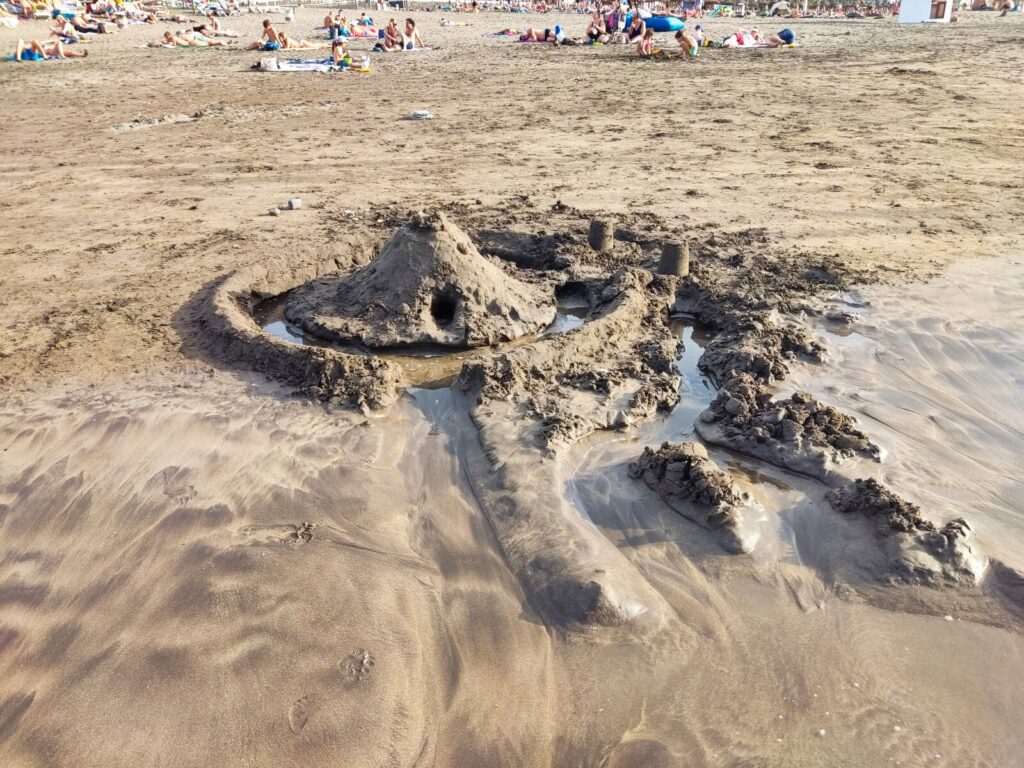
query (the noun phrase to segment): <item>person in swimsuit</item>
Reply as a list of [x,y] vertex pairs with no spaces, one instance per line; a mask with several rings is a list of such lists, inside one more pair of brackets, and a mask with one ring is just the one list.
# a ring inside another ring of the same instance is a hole
[[634,14],[630,24],[626,31],[626,35],[623,42],[632,43],[642,40],[647,30],[646,24],[639,14]]
[[519,42],[549,42],[554,43],[558,41],[555,33],[552,29],[548,28],[542,31],[531,28],[528,28],[525,33],[519,36]]
[[790,28],[785,28],[768,37],[764,42],[765,46],[772,48],[791,45],[795,43],[795,34]]
[[698,55],[699,42],[693,37],[681,30],[676,33],[675,38],[680,46],[683,56],[686,58],[695,60]]
[[19,62],[52,59],[83,58],[88,57],[88,51],[78,52],[65,48],[60,40],[41,43],[37,40],[32,40],[29,44],[19,38],[14,56],[14,61]]
[[400,50],[402,46],[402,37],[399,31],[397,22],[395,18],[391,18],[383,32],[383,36],[379,42],[377,48],[382,51],[391,51]]
[[412,18],[407,18],[405,22],[405,27],[402,36],[402,50],[409,51],[418,48],[425,48],[424,44]]
[[586,30],[586,36],[590,43],[606,43],[609,38],[606,25],[599,11],[593,14]]
[[259,40],[252,43],[246,48],[249,50],[274,51],[281,49],[281,44],[279,34],[273,26],[268,18],[262,21],[263,27],[263,32]]
[[296,40],[290,38],[282,31],[279,35],[281,50],[290,49],[316,49],[326,47],[326,45],[312,42],[301,38]]

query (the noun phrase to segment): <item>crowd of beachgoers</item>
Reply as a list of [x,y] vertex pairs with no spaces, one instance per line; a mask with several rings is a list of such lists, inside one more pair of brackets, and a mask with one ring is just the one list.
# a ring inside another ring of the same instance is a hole
[[[10,61],[85,58],[89,51],[79,45],[90,41],[92,35],[111,34],[129,25],[166,22],[185,26],[167,30],[147,44],[155,48],[202,47],[227,47],[268,52],[330,49],[336,67],[351,66],[350,42],[356,40],[372,40],[374,52],[412,51],[426,48],[423,35],[415,20],[391,17],[379,26],[366,10],[350,20],[343,11],[327,12],[322,25],[310,31],[311,39],[286,32],[270,18],[264,19],[260,38],[240,45],[237,34],[221,20],[245,13],[283,14],[285,23],[295,20],[294,8],[259,5],[257,0],[250,0],[243,6],[236,0],[218,0],[204,4],[195,0],[189,10],[168,7],[158,0],[5,0],[0,3],[0,23],[13,28],[21,20],[48,20],[45,39],[19,39]],[[628,44],[642,57],[671,57],[673,53],[657,45],[655,33],[670,33],[681,58],[695,60],[703,48],[777,48],[797,46],[796,34],[787,26],[767,34],[752,26],[736,29],[722,39],[710,39],[701,23],[705,18],[748,17],[759,14],[775,18],[833,17],[854,18],[885,17],[899,14],[899,0],[885,0],[869,5],[796,6],[781,2],[751,12],[742,5],[710,5],[703,0],[685,0],[673,6],[662,3],[637,4],[632,0],[603,0],[599,5],[585,0],[559,8],[544,3],[480,3],[476,1],[438,7],[445,14],[479,13],[486,10],[545,12],[555,10],[589,15],[583,32],[572,35],[559,24],[487,31],[485,36],[510,39],[520,43],[543,43],[560,46]],[[997,6],[984,6],[988,10],[1019,11],[1013,0],[997,0]],[[440,26],[469,26],[472,22],[441,17]],[[379,1],[375,12],[382,15],[394,9]]]

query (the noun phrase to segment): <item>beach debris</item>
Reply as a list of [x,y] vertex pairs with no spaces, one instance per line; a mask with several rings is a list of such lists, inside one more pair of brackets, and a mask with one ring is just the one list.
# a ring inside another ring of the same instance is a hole
[[424,109],[412,111],[407,117],[408,120],[429,120],[433,119],[433,115],[431,111]]
[[607,219],[595,219],[591,221],[588,234],[588,242],[592,249],[600,253],[606,252],[612,249],[614,245],[614,223]]
[[303,204],[302,200],[299,198],[290,198],[287,202],[287,206],[289,210],[297,210],[301,208]]
[[752,551],[760,537],[759,530],[745,520],[745,515],[755,506],[748,495],[738,490],[727,473],[721,470],[710,460],[705,447],[699,443],[687,442],[676,444],[665,442],[659,449],[645,448],[641,458],[629,465],[629,477],[643,480],[675,511],[716,534],[720,544],[729,552],[744,553]]
[[268,212],[268,215],[273,216],[278,216],[282,213],[280,209],[276,207],[272,207]]

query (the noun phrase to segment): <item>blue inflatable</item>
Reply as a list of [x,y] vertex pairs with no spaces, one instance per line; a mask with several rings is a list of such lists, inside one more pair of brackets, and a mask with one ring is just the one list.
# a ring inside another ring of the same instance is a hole
[[[674,32],[685,29],[685,22],[681,19],[674,17],[654,16],[644,20],[647,28],[659,32]],[[625,15],[627,28],[631,24],[633,13]]]

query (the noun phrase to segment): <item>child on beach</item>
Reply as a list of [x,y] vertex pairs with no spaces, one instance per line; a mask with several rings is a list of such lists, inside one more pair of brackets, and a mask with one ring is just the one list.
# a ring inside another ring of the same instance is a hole
[[654,31],[648,28],[638,43],[636,49],[639,56],[647,58],[660,53],[660,51],[654,48]]
[[698,43],[695,38],[681,30],[676,33],[675,38],[680,46],[684,58],[695,60],[698,55]]

